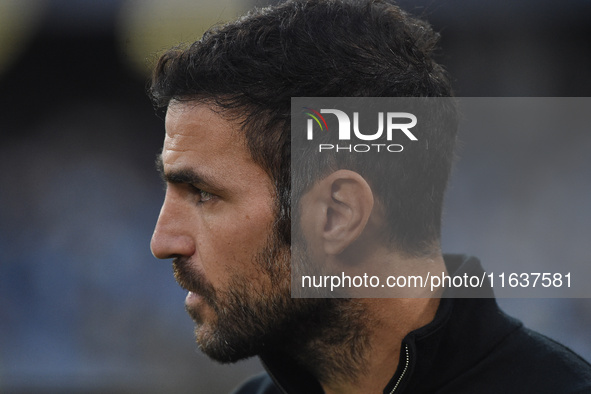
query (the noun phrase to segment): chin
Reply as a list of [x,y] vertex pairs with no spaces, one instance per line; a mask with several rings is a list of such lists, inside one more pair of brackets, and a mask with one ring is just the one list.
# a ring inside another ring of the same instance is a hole
[[[244,344],[237,344],[230,342],[219,336],[216,332],[211,330],[211,327],[199,326],[195,329],[196,341],[200,350],[211,359],[219,363],[226,364],[233,363],[258,355],[257,349],[251,346],[244,346]],[[249,339],[250,344],[255,340]]]
[[219,318],[216,314],[210,315],[211,311],[203,311],[202,307],[199,314],[194,308],[188,309],[189,312],[196,324],[194,332],[197,345],[203,353],[213,360],[223,364],[232,363],[252,357],[258,354],[260,350],[260,341],[256,339],[257,335],[253,334],[252,330],[246,328],[237,321],[224,321],[220,322]]

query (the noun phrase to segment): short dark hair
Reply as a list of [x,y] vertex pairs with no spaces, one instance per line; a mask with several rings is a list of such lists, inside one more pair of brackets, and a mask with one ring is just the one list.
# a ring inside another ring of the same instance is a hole
[[[233,22],[211,28],[200,40],[185,48],[174,48],[163,54],[154,69],[150,93],[156,107],[167,107],[171,100],[193,100],[214,103],[222,112],[240,120],[247,145],[253,158],[269,175],[275,184],[278,206],[278,222],[281,240],[290,243],[290,199],[291,187],[290,164],[290,103],[292,97],[450,97],[452,91],[446,72],[432,57],[438,38],[429,24],[412,16],[383,0],[291,0],[279,5],[255,10]],[[393,162],[390,166],[370,175],[360,172],[372,186],[391,178],[397,179],[396,192],[388,196],[374,191],[385,206],[390,225],[390,240],[403,252],[416,255],[431,252],[439,243],[443,197],[452,162],[456,130],[448,133],[439,133],[428,154]],[[302,175],[299,181],[311,186],[324,172]]]

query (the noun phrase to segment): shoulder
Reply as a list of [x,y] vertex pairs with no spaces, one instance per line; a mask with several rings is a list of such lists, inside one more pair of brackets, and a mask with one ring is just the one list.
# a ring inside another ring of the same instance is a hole
[[500,342],[484,357],[464,374],[454,381],[450,382],[450,387],[455,387],[452,392],[463,392],[463,388],[482,387],[482,393],[496,393],[500,392],[511,393],[553,393],[574,394],[591,393],[591,364],[567,347],[543,335],[522,326],[511,333]]
[[272,380],[266,372],[264,372],[250,378],[236,389],[232,394],[282,394],[275,385]]
[[535,331],[523,327],[507,338],[507,342],[504,347],[509,349],[507,356],[512,353],[522,367],[522,372],[531,386],[538,386],[541,392],[548,392],[552,387],[562,393],[591,393],[591,364],[569,348]]

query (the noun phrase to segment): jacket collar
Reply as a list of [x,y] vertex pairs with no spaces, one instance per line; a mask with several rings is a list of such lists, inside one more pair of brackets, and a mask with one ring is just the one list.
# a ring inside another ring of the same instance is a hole
[[[397,371],[384,389],[384,394],[417,393],[425,393],[432,392],[471,367],[489,352],[508,334],[521,326],[521,323],[501,312],[496,303],[492,289],[487,286],[476,289],[457,288],[445,290],[436,315],[432,322],[407,334],[402,343]],[[279,353],[270,353],[259,357],[274,383],[285,393],[302,393],[319,394],[323,393],[322,387],[314,377],[290,359]],[[444,255],[449,276],[477,276],[482,279],[485,274],[477,258],[461,255]]]
[[[504,314],[497,305],[492,289],[485,284],[482,288],[448,288],[444,293],[434,320],[427,325],[411,332],[403,339],[398,369],[394,376],[383,392],[391,394],[398,381],[398,386],[393,393],[424,393],[433,392],[464,372],[481,360],[508,334],[521,326],[520,322]],[[450,276],[477,276],[482,279],[485,274],[477,258],[460,255],[445,255],[445,261]],[[405,349],[409,350],[407,363]]]

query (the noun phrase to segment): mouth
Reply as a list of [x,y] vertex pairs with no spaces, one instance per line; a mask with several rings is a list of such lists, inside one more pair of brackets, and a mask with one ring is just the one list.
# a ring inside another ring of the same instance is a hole
[[189,261],[183,258],[175,258],[173,261],[173,270],[175,279],[181,288],[185,289],[188,293],[186,299],[187,302],[191,301],[193,303],[199,300],[204,299],[209,304],[213,304],[215,299],[215,291],[212,286],[201,273],[191,268]]
[[203,305],[201,301],[203,300],[201,296],[196,293],[189,291],[186,297],[185,302],[185,309],[194,322],[199,325],[204,323],[204,317],[202,309]]
[[187,294],[185,302],[186,305],[191,305],[196,303],[200,301],[203,297],[197,293],[196,293],[189,291]]

